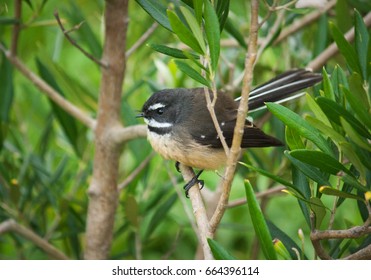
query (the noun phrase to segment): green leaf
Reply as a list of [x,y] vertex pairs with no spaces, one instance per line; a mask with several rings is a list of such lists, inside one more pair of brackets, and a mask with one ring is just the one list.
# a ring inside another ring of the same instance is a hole
[[191,13],[189,9],[183,6],[181,6],[180,9],[185,17],[186,20],[193,34],[202,50],[202,53],[206,53],[206,47],[205,42],[201,29],[201,27],[194,15]]
[[313,198],[310,198],[311,203],[310,206],[312,210],[315,215],[315,228],[318,229],[319,229],[322,222],[326,214],[326,209],[322,202],[319,198],[315,197],[311,197]]
[[341,126],[341,124],[340,117],[344,118],[361,136],[368,138],[370,138],[370,134],[366,128],[349,112],[344,108],[336,102],[323,97],[317,97],[316,100],[319,105],[324,113],[325,113],[330,120],[337,124]]
[[322,80],[324,91],[324,96],[328,98],[328,99],[335,100],[334,90],[333,89],[332,84],[329,78],[328,74],[325,69],[326,68],[323,68],[322,72],[323,82]]
[[[343,87],[341,87],[341,89],[348,102],[352,108],[354,112],[362,122],[362,123],[366,125],[368,129],[371,129],[371,121],[370,114],[371,113],[366,110],[367,103],[362,103],[362,102],[354,92],[350,92],[347,88]],[[363,93],[365,93],[364,90]]]
[[314,114],[318,120],[325,124],[325,125],[330,127],[331,125],[330,121],[328,119],[325,114],[320,107],[312,97],[307,93],[306,92],[306,97],[307,103],[309,107]]
[[360,68],[359,62],[358,62],[356,53],[354,49],[350,44],[344,37],[344,36],[340,30],[333,24],[335,23],[330,22],[330,29],[333,37],[339,49],[339,50],[346,60],[349,66],[353,72],[361,73]]
[[256,199],[255,194],[251,185],[249,181],[245,179],[245,188],[247,201],[248,203],[249,211],[251,218],[255,231],[263,252],[267,260],[273,260],[277,259],[276,253],[272,242],[272,238],[269,231],[263,215],[258,202]]
[[207,241],[209,245],[215,259],[218,260],[236,260],[236,258],[234,257],[217,242],[215,240],[208,238]]
[[240,45],[242,47],[246,50],[247,49],[247,45],[244,37],[240,32],[235,26],[231,19],[227,19],[226,23],[225,24],[225,29],[232,37],[236,39],[236,40]]
[[166,12],[166,7],[165,7],[158,2],[160,1],[154,0],[136,0],[136,1],[152,18],[165,28],[172,32],[173,32],[168,18]]
[[371,146],[368,140],[364,138],[362,138],[344,118],[340,118],[341,122],[342,125],[345,131],[352,141],[362,148],[370,152],[371,152]]
[[340,142],[339,145],[341,150],[344,154],[347,159],[354,165],[360,174],[361,177],[364,178],[366,177],[366,168],[357,154],[354,150],[351,144],[347,142]]
[[182,42],[188,46],[197,53],[204,54],[204,53],[197,40],[193,34],[188,27],[183,24],[185,23],[183,23],[175,12],[171,10],[167,10],[168,17],[172,28],[174,33],[175,33]]
[[269,228],[271,234],[274,239],[278,239],[281,240],[288,251],[292,259],[298,259],[298,257],[295,253],[293,249],[294,248],[299,252],[302,257],[302,259],[307,259],[307,258],[304,253],[298,245],[283,231],[274,224],[271,221],[267,220],[267,224]]
[[368,60],[368,54],[369,36],[367,28],[360,13],[356,10],[355,11],[355,48],[357,52],[358,61],[360,66],[361,70],[360,74],[362,74],[364,80],[367,80],[367,69],[368,65],[366,64],[370,63]]
[[270,103],[266,103],[267,108],[278,118],[282,121],[288,126],[296,131],[302,136],[310,140],[321,150],[330,155],[334,154],[333,153],[330,147],[324,138],[319,132],[318,130],[313,127],[307,122],[298,115],[287,108],[281,105],[268,102]]
[[218,0],[216,6],[216,11],[218,18],[220,27],[220,31],[221,33],[223,29],[228,17],[229,10],[230,0]]
[[340,171],[343,171],[352,177],[352,173],[343,165],[331,156],[328,155],[320,151],[302,150],[295,150],[288,153],[290,154],[290,155],[299,160],[310,165],[318,168],[322,171],[335,175]]
[[[311,191],[309,183],[309,181],[303,172],[302,172],[297,168],[296,168],[293,164],[291,168],[292,170],[292,179],[293,183],[296,187],[298,189],[303,193],[306,200],[308,200],[311,196]],[[309,227],[310,225],[310,215],[308,207],[308,204],[304,201],[299,199],[298,202],[306,221],[308,225]]]
[[150,221],[146,231],[146,235],[148,239],[157,227],[163,220],[171,208],[177,200],[177,194],[173,194],[165,200],[157,209],[155,213]]
[[127,219],[134,228],[138,229],[139,225],[139,211],[138,204],[134,196],[129,194],[126,199],[126,200],[124,204],[125,211],[125,215]]
[[13,102],[14,96],[13,72],[13,69],[8,59],[7,60],[2,52],[0,59],[1,62],[0,67],[0,108],[0,152],[1,150],[7,133],[9,121],[9,117]]
[[175,60],[175,62],[178,68],[183,72],[193,79],[204,85],[208,87],[210,87],[210,85],[208,81],[203,77],[195,70],[186,63],[183,62],[178,60]]
[[314,127],[321,131],[323,134],[328,136],[333,141],[338,145],[339,143],[347,141],[344,136],[339,133],[336,131],[330,126],[325,125],[325,124],[316,118],[313,117],[308,115],[305,119],[306,119],[306,121]]
[[[357,73],[353,73],[353,74],[349,76],[349,87],[344,84],[344,88],[345,87],[350,90],[350,92],[354,95],[361,101],[360,106],[365,107],[367,111],[371,111],[371,107],[370,100],[367,94],[364,82],[362,79],[361,75]],[[369,91],[370,89],[371,87],[369,87]]]
[[20,22],[18,19],[7,17],[0,17],[0,25],[12,25],[16,24]]
[[163,45],[153,44],[148,44],[148,46],[158,52],[175,58],[182,59],[189,59],[190,56],[196,58],[194,59],[199,59],[199,56],[191,53],[188,53],[184,51],[177,49],[169,47]]
[[193,0],[193,6],[195,14],[196,19],[199,24],[200,25],[201,25],[202,19],[203,5],[203,1],[197,0]]
[[367,187],[366,187],[363,185],[356,179],[352,176],[345,174],[345,175],[341,177],[342,181],[345,183],[349,184],[354,187],[363,192],[364,192],[368,191]]
[[308,177],[319,184],[320,185],[331,185],[328,181],[318,169],[308,164],[304,163],[290,155],[290,151],[285,151],[284,153],[285,155],[291,162],[293,164],[302,172]]
[[293,129],[288,126],[286,126],[285,129],[285,137],[286,143],[290,148],[291,150],[298,149],[304,149],[305,147],[305,146],[299,134]]
[[344,192],[334,188],[326,186],[323,186],[319,188],[319,191],[323,194],[340,197],[345,198],[355,199],[359,200],[364,201],[364,197],[361,197],[350,193]]
[[[63,130],[78,156],[82,156],[82,151],[79,146],[79,129],[78,125],[76,121],[73,117],[68,114],[53,101],[49,99],[53,109],[53,112],[56,116]],[[61,95],[64,96],[63,92],[62,92],[57,83],[54,77],[48,69],[41,61],[37,59],[36,62],[40,75],[43,79]]]
[[272,179],[277,182],[289,188],[295,195],[297,197],[304,199],[305,197],[301,190],[291,183],[285,180],[281,177],[268,172],[268,171],[265,170],[243,162],[238,162],[242,165],[248,168],[265,176]]
[[217,68],[220,52],[220,28],[218,18],[213,6],[209,0],[204,0],[204,11],[205,27],[205,31],[208,43],[210,54],[211,66],[212,72],[216,73],[215,72]]

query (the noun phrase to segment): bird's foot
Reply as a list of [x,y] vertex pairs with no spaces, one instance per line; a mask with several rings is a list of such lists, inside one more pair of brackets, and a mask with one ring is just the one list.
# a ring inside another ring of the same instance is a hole
[[204,170],[200,170],[187,184],[183,187],[185,191],[185,194],[187,198],[189,197],[188,193],[190,188],[196,184],[199,184],[201,190],[204,186],[204,180],[200,180],[198,179],[201,174],[203,171]]

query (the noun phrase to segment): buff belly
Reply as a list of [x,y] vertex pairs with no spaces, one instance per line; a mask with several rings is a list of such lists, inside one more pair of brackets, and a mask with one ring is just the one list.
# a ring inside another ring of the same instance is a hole
[[163,158],[176,161],[188,166],[200,169],[216,170],[225,165],[226,161],[226,156],[224,150],[220,149],[215,149],[200,145],[201,144],[191,144],[183,149],[183,145],[179,141],[173,140],[170,133],[168,134],[160,135],[154,132],[148,131],[147,137],[151,145],[156,152],[160,154]]

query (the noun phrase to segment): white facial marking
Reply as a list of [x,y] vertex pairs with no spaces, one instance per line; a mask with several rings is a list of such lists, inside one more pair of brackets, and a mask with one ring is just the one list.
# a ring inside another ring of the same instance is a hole
[[225,124],[225,122],[223,122],[222,121],[221,126],[224,126]]
[[204,139],[205,139],[205,135],[201,135],[201,138]]
[[161,103],[156,103],[148,107],[148,110],[151,111],[156,110],[160,108],[164,108],[165,106],[165,104]]
[[173,124],[172,123],[164,122],[159,122],[151,118],[149,119],[145,118],[144,120],[148,126],[154,127],[157,128],[165,128],[173,126]]

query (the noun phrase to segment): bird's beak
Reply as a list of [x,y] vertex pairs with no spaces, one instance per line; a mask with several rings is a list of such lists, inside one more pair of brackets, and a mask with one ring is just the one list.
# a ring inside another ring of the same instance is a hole
[[140,113],[136,115],[136,118],[141,118],[145,116],[144,112],[140,112]]

